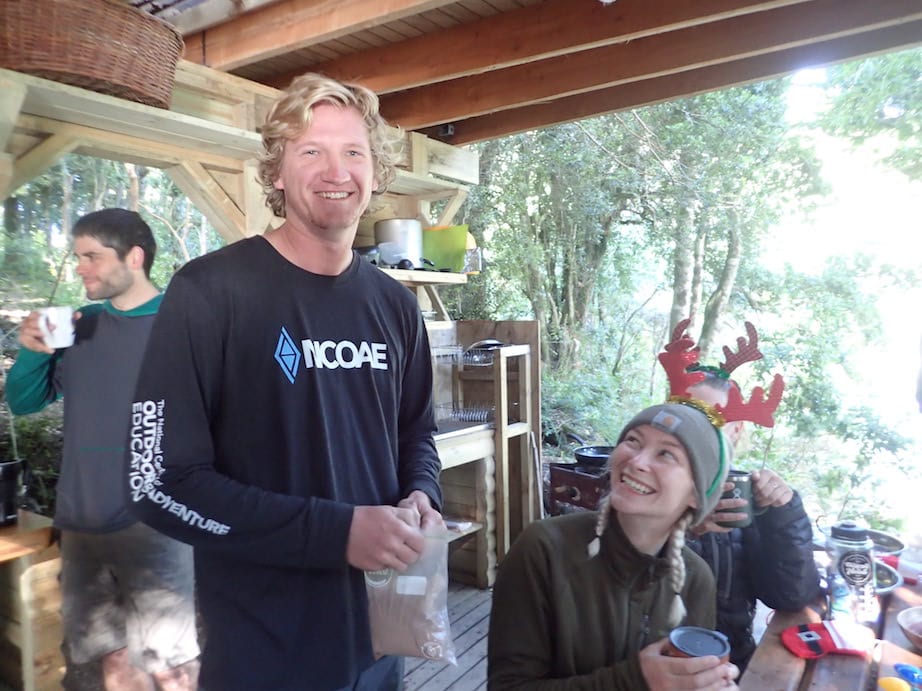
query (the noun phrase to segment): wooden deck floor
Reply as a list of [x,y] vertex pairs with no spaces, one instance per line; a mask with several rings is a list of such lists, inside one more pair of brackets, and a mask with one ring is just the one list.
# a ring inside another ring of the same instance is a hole
[[404,691],[473,691],[486,689],[486,671],[487,638],[491,600],[491,592],[451,582],[449,586],[448,603],[449,617],[458,666],[415,658],[405,658]]
[[[491,603],[491,591],[449,582],[448,606],[453,640],[458,663],[457,666],[427,661],[420,658],[405,658],[404,691],[473,691],[486,689],[486,662],[488,625]],[[99,663],[71,666],[67,687],[71,691],[102,691]],[[0,682],[0,691],[14,691],[11,687]]]

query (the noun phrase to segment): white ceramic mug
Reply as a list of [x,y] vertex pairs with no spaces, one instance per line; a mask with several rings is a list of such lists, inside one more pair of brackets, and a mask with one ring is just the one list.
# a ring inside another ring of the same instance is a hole
[[74,344],[73,308],[66,306],[53,306],[39,309],[39,325],[45,344],[53,348],[65,348]]

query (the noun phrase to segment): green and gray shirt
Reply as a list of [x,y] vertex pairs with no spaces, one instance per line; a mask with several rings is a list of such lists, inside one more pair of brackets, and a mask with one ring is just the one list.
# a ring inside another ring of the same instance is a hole
[[108,301],[80,308],[81,317],[75,325],[75,344],[52,355],[21,349],[7,379],[6,396],[13,413],[19,415],[38,412],[59,398],[64,398],[64,444],[62,464],[57,486],[55,525],[61,529],[104,534],[123,528],[137,521],[127,510],[127,494],[124,479],[131,404],[138,373],[150,330],[162,298],[158,296],[131,311],[119,311]]

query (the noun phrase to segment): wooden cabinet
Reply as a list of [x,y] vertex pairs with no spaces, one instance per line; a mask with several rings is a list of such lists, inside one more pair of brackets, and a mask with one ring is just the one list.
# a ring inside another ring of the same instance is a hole
[[531,347],[527,344],[514,344],[477,352],[478,359],[488,358],[488,362],[471,365],[463,362],[459,377],[465,403],[476,402],[474,409],[492,409],[493,426],[494,490],[494,523],[496,556],[499,560],[507,553],[511,543],[513,530],[517,535],[528,521],[530,515],[524,511],[534,500],[534,470],[532,466],[531,377]]
[[[540,514],[540,475],[535,456],[535,431],[540,419],[540,400],[538,364],[533,354],[538,352],[538,322],[459,321],[429,323],[434,359],[434,399],[437,406],[454,405],[461,419],[446,419],[443,413],[436,444],[443,466],[441,479],[445,516],[481,524],[484,528],[453,547],[449,562],[452,579],[486,588],[492,585],[496,566],[520,531]],[[463,352],[473,344],[486,338],[497,338],[506,345],[481,352],[490,358],[478,357],[476,363],[462,356],[456,363],[439,361],[440,353]]]

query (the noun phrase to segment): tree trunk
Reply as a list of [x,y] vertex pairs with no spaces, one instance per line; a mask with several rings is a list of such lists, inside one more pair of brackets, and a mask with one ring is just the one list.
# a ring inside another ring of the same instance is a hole
[[128,208],[133,211],[138,211],[140,204],[140,186],[138,173],[135,165],[131,163],[124,164],[129,179],[128,200]]
[[62,173],[61,178],[62,197],[61,204],[61,230],[65,237],[69,238],[72,225],[72,211],[74,180],[73,176],[70,172],[67,163],[67,157],[63,157],[60,164]]
[[4,201],[3,215],[4,233],[5,238],[4,245],[4,254],[2,263],[4,275],[13,275],[17,269],[23,268],[25,255],[22,243],[24,239],[21,236],[18,213],[18,198],[14,196],[9,196]]
[[692,308],[691,286],[695,269],[695,235],[692,231],[694,224],[694,212],[690,204],[686,204],[679,216],[674,234],[675,239],[673,269],[673,300],[670,315],[669,334],[674,329],[678,322],[690,316]]
[[734,287],[740,264],[742,251],[742,244],[736,221],[738,217],[734,211],[728,215],[731,226],[728,233],[728,243],[727,252],[720,277],[716,288],[710,297],[705,308],[705,317],[699,344],[703,355],[711,353],[718,323],[727,306]]

